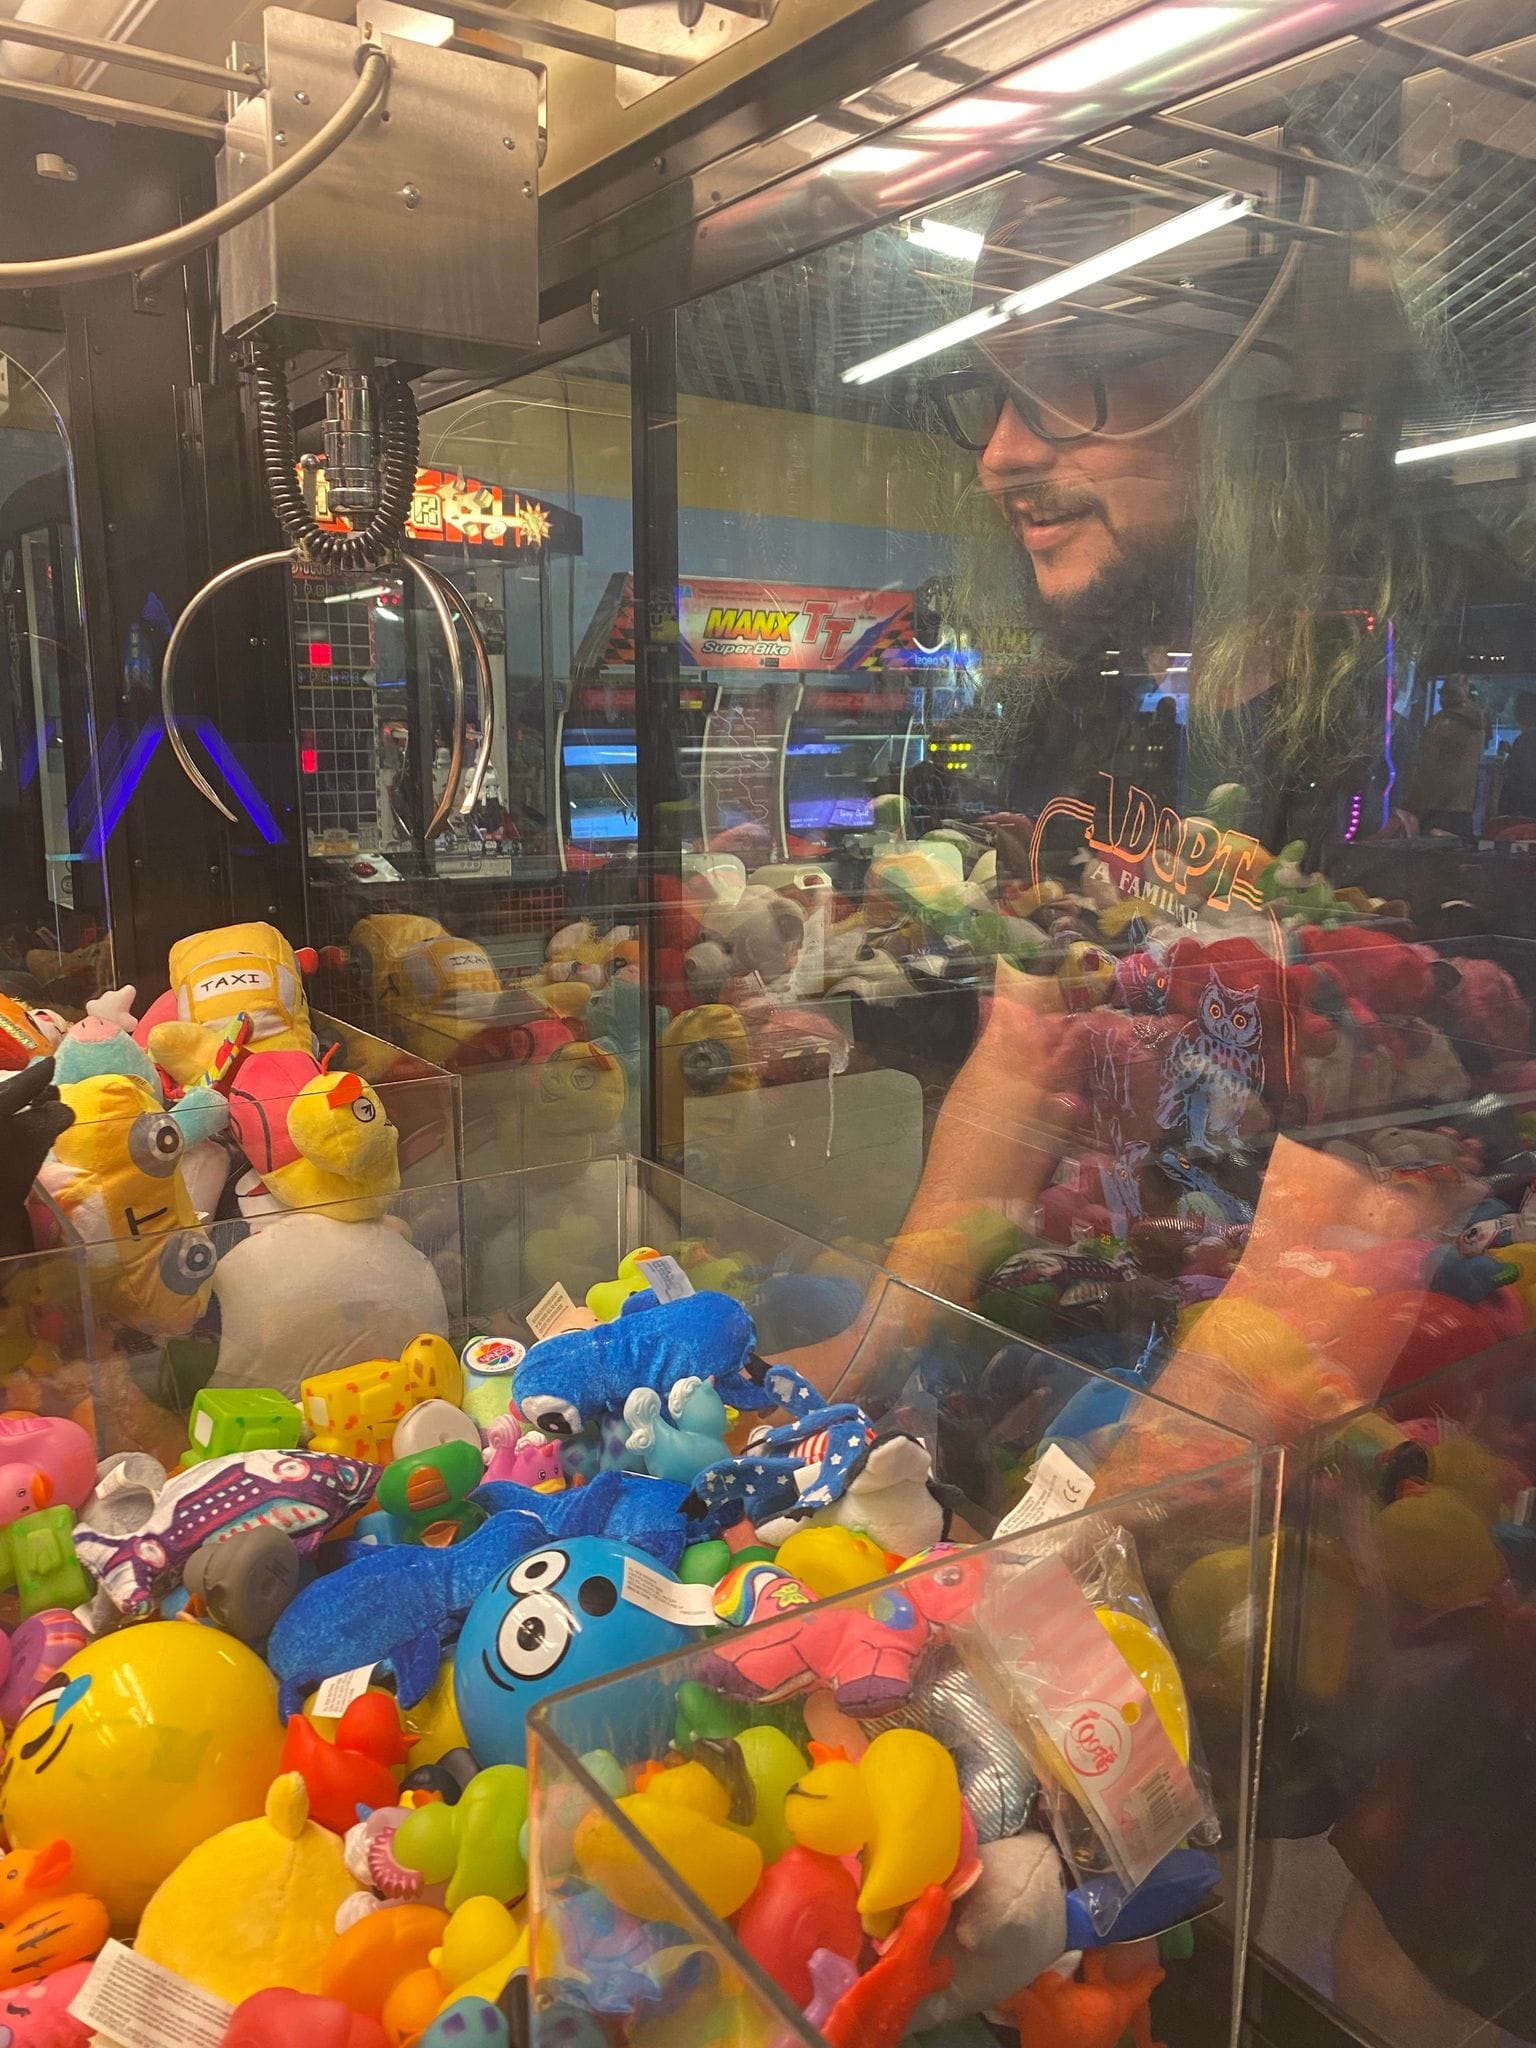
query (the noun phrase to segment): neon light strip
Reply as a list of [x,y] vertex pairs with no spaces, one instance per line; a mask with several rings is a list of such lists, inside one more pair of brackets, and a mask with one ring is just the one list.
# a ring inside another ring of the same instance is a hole
[[148,722],[134,738],[102,798],[95,822],[85,836],[81,851],[84,859],[99,859],[118,825],[164,735],[164,725],[157,719]]
[[194,720],[193,729],[233,793],[246,809],[259,835],[267,845],[284,844],[284,835],[247,772],[216,726],[204,717]]

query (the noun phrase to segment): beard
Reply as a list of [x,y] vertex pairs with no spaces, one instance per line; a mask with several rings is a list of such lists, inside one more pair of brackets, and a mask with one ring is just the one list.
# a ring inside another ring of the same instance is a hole
[[1030,611],[1043,627],[1054,651],[1070,662],[1095,648],[1113,644],[1128,654],[1155,645],[1188,647],[1194,612],[1195,538],[1193,527],[1180,526],[1130,552],[1118,545],[1088,585],[1055,602],[1040,591],[1028,553],[1020,548],[1022,574],[1031,591]]

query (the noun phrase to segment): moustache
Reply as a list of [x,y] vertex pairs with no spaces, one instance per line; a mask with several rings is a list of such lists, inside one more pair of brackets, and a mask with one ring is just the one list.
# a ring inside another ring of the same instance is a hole
[[1025,518],[1035,523],[1044,523],[1091,514],[1099,509],[1099,501],[1093,493],[1037,480],[1010,480],[1004,477],[988,482],[987,493],[1011,519]]

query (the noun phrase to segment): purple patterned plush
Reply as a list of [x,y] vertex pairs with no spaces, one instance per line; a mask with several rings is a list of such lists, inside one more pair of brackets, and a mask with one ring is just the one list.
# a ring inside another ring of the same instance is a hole
[[381,1468],[364,1461],[313,1451],[259,1449],[205,1461],[174,1477],[158,1495],[150,1521],[133,1534],[119,1535],[78,1524],[73,1535],[78,1555],[124,1615],[142,1615],[152,1607],[158,1595],[176,1583],[187,1560],[203,1543],[225,1539],[248,1528],[269,1525],[286,1533],[302,1553],[314,1548],[328,1531],[362,1507],[372,1495]]

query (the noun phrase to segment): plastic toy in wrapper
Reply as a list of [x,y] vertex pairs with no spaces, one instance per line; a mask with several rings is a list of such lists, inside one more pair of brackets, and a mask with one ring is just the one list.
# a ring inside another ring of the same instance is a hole
[[0,1072],[23,1070],[35,1061],[46,1060],[53,1051],[58,1038],[38,1013],[11,995],[0,992]]
[[1029,1731],[1031,1761],[1042,1786],[1055,1837],[1097,1929],[1107,1932],[1129,1896],[1180,1843],[1214,1841],[1216,1823],[1180,1677],[1144,1585],[1128,1536],[1116,1531],[1070,1563],[1060,1552],[1034,1557],[992,1580],[978,1616]]
[[102,1075],[60,1089],[61,1099],[74,1112],[74,1125],[58,1134],[37,1182],[72,1240],[85,1245],[97,1307],[128,1327],[161,1337],[186,1334],[206,1307],[216,1258],[213,1242],[201,1228],[180,1170],[185,1141],[176,1121],[145,1083],[124,1075]]
[[94,1641],[63,1665],[16,1722],[0,1774],[0,1823],[14,1848],[40,1850],[60,1839],[71,1845],[78,1887],[103,1901],[117,1931],[131,1932],[150,1893],[196,1845],[228,1824],[260,1814],[282,1748],[274,1680],[255,1653],[216,1630],[170,1622],[151,1622]]

